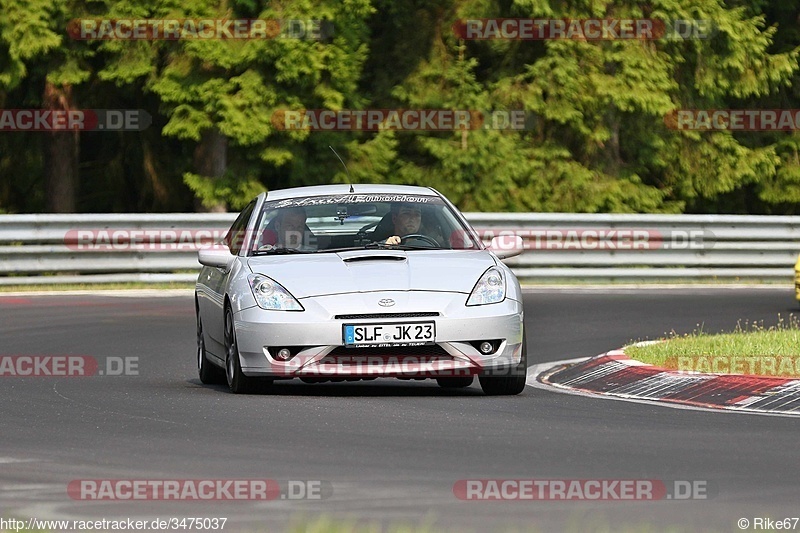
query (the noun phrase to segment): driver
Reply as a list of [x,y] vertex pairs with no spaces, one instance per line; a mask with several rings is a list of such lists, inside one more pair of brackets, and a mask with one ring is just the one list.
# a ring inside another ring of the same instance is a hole
[[300,207],[292,207],[280,209],[276,217],[266,228],[262,237],[261,246],[269,249],[276,248],[305,249],[307,245],[313,244],[305,240],[309,237],[306,222],[307,216],[304,208]]
[[420,205],[411,203],[402,203],[397,209],[392,211],[392,220],[394,227],[394,234],[385,241],[386,244],[393,245],[400,244],[402,237],[409,235],[422,233],[421,229],[422,225],[422,211]]

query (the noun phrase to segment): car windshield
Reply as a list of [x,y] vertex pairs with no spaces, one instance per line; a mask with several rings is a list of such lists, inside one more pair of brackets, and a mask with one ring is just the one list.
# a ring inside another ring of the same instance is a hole
[[448,249],[480,249],[479,245],[470,229],[462,223],[453,211],[441,198],[434,196],[399,194],[349,194],[345,195],[305,197],[265,202],[258,219],[252,253],[256,255],[302,253],[319,253],[358,249],[381,248],[412,250]]

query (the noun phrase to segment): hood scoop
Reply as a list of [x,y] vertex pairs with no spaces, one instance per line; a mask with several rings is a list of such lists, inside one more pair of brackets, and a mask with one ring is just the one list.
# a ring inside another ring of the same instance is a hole
[[347,263],[361,262],[380,261],[406,261],[407,257],[403,256],[381,254],[379,255],[362,255],[347,257],[343,258],[343,261]]

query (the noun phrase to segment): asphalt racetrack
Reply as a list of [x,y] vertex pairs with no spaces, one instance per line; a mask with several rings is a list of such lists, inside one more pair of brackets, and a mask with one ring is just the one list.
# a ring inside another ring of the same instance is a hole
[[[337,523],[427,526],[432,531],[740,531],[738,520],[800,518],[800,421],[794,418],[678,409],[569,395],[530,387],[516,397],[484,397],[477,383],[462,391],[442,390],[432,381],[381,380],[351,384],[281,384],[260,395],[232,395],[222,386],[201,386],[195,370],[195,321],[192,295],[164,297],[72,296],[0,296],[0,356],[84,355],[102,363],[132,361],[139,375],[76,377],[0,377],[0,517],[94,519],[193,517],[226,517],[225,531],[279,531],[326,517]],[[702,323],[705,331],[731,330],[740,318],[772,324],[797,308],[790,289],[701,289],[575,290],[542,289],[526,292],[525,308],[530,364],[590,356],[619,347],[632,340],[657,337],[669,331],[690,332]],[[610,480],[657,480],[672,488],[675,481],[696,483],[705,499],[643,501],[593,500],[464,501],[456,496],[467,479]],[[286,497],[262,501],[98,501],[76,498],[67,488],[82,480],[216,480],[257,478],[276,481]],[[313,493],[313,500],[300,495],[298,487]]]

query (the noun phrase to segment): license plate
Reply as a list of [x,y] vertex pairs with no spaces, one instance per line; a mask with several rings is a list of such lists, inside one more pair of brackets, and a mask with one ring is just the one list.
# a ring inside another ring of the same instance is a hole
[[435,344],[435,322],[430,322],[416,323],[374,324],[343,325],[344,343],[346,347],[375,347],[398,346],[413,346]]

